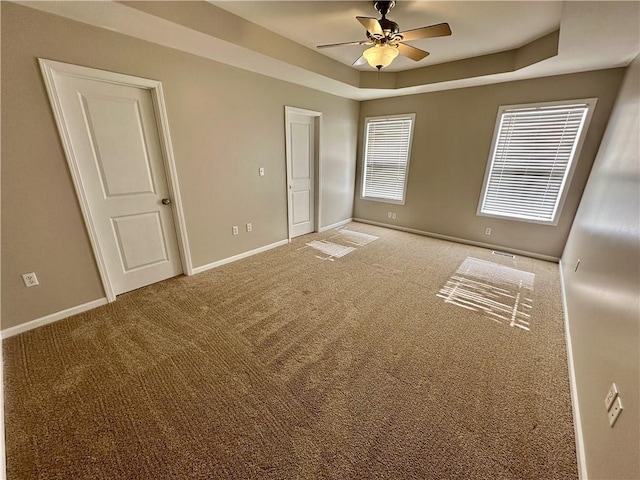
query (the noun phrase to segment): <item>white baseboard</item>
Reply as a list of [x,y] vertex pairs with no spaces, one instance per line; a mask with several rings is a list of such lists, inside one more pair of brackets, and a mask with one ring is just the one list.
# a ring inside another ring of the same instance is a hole
[[351,218],[344,220],[333,224],[319,228],[318,232],[322,232],[339,227],[347,224],[353,221],[353,220],[354,219]]
[[570,385],[570,390],[572,407],[578,469],[579,479],[584,480],[588,479],[584,442],[581,425],[581,421],[575,373],[572,349],[566,293],[564,274],[561,261],[559,267],[564,320],[565,335]]
[[239,260],[243,259],[248,257],[289,243],[289,239],[285,239],[280,241],[261,247],[230,257],[205,265],[198,267],[193,268],[193,274],[201,273],[207,270],[211,269]]
[[3,349],[0,349],[0,480],[6,480],[6,455],[4,411],[4,374]]
[[454,237],[405,227],[357,218],[353,218],[353,221],[407,232],[444,240],[481,247],[484,248],[506,252],[538,259],[552,262],[559,263],[560,259],[556,257],[539,254],[516,249],[508,248],[501,246]]
[[2,330],[0,333],[2,339],[8,338],[19,334],[57,321],[98,307],[108,303],[107,298],[102,298],[97,300],[96,300],[61,311],[12,327]]

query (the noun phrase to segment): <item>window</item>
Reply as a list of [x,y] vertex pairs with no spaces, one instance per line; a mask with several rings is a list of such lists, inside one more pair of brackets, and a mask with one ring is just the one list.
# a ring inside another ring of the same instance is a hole
[[364,154],[362,184],[362,198],[365,199],[404,204],[407,180],[412,137],[415,114],[406,114],[387,117],[371,117],[365,118]]
[[574,158],[578,155],[596,99],[510,107],[500,107],[492,146],[478,211],[479,215],[505,217],[525,221],[549,224],[556,224],[573,169]]

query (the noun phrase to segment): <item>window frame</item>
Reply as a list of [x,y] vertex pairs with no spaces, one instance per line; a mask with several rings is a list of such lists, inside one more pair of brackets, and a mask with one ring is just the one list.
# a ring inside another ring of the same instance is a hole
[[[364,200],[401,205],[405,204],[406,200],[411,154],[415,125],[416,113],[400,114],[364,117],[364,128],[362,150],[362,164],[360,194],[360,199]],[[367,168],[368,134],[368,124],[373,123],[395,120],[399,119],[409,119],[411,123],[407,148],[407,156],[402,194],[402,198],[399,200],[381,197],[369,196],[365,195]]]
[[[583,98],[581,99],[511,105],[504,105],[499,107],[494,128],[493,135],[476,214],[479,216],[552,226],[557,226],[562,212],[576,167],[597,102],[597,98]],[[482,211],[494,161],[494,157],[497,146],[503,115],[506,111],[517,110],[529,110],[573,105],[587,105],[587,111],[570,159],[556,199],[556,203],[551,220],[537,219],[521,217],[510,214],[487,213]]]

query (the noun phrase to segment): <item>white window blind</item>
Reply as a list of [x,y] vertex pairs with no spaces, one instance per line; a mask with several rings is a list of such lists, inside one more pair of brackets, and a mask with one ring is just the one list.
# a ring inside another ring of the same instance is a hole
[[578,103],[517,108],[501,108],[498,117],[498,123],[478,213],[545,223],[556,223],[558,210],[571,170],[572,163],[581,141],[589,109],[596,101],[587,101]]
[[413,128],[415,114],[381,118],[375,117],[365,119],[364,166],[363,170],[362,193],[363,198],[399,203],[404,203]]

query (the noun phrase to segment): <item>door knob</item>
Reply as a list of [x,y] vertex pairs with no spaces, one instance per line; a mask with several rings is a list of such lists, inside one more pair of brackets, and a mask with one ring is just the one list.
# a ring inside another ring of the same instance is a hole
[[166,198],[162,199],[161,203],[164,205],[168,205],[172,202],[171,201],[169,198]]

